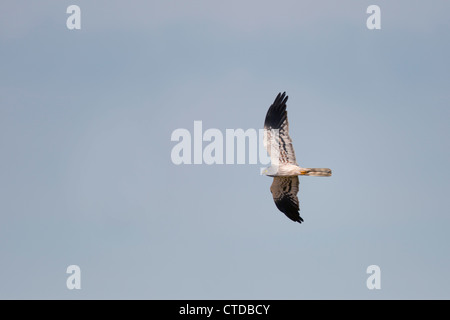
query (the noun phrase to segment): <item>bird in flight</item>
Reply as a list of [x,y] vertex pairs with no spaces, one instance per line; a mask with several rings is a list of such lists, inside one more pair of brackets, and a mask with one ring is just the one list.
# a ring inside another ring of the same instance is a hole
[[285,92],[283,94],[279,93],[270,107],[266,115],[264,126],[264,145],[271,159],[271,166],[263,170],[262,174],[269,176],[274,178],[270,190],[277,208],[293,221],[301,223],[303,220],[300,216],[299,200],[297,196],[299,189],[299,175],[312,176],[331,176],[332,172],[329,168],[303,168],[298,165],[291,139],[289,135],[289,126],[287,117],[286,104],[288,97]]

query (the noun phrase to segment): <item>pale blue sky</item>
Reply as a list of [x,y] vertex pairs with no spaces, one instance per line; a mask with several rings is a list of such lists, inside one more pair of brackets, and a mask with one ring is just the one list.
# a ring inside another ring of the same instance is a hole
[[[450,3],[446,1],[318,1],[90,1],[3,1],[0,9],[0,298],[76,299],[80,298],[197,299],[385,299],[450,298],[449,170],[450,68]],[[299,163],[306,167],[332,167],[333,178],[302,177],[299,195],[303,225],[292,222],[276,209],[269,190],[271,178],[259,176],[259,165],[173,165],[170,159],[172,131],[179,128],[193,129],[193,120],[203,120],[203,128],[262,128],[267,109],[278,92],[287,91],[290,128]],[[381,7],[382,30],[371,31],[366,28],[366,7],[375,3]],[[82,290],[66,289],[66,268],[75,263],[82,269]],[[366,288],[366,267],[372,264],[380,265],[382,290],[371,291]],[[81,31],[68,31],[66,8],[73,3],[81,6]]]

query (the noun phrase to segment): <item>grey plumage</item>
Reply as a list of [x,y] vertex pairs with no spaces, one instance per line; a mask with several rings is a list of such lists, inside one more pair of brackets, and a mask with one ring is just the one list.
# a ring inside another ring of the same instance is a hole
[[286,215],[290,219],[300,223],[304,220],[299,216],[299,200],[297,196],[299,189],[299,180],[298,176],[290,176],[288,177],[274,177],[273,182],[270,188],[274,201],[278,209]]

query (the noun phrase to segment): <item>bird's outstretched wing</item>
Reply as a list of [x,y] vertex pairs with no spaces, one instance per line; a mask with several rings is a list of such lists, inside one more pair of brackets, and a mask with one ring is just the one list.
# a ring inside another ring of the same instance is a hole
[[300,223],[304,220],[300,217],[299,210],[299,201],[297,196],[299,189],[299,181],[298,176],[284,176],[280,177],[274,177],[273,182],[270,188],[274,201],[278,209],[286,215],[290,219]]
[[[270,156],[272,164],[279,164],[277,165],[290,164],[297,165],[295,154],[291,139],[289,135],[289,127],[286,108],[286,103],[288,99],[285,92],[283,94],[279,93],[267,112],[264,125],[264,146]],[[278,136],[274,131],[272,130],[278,130]]]

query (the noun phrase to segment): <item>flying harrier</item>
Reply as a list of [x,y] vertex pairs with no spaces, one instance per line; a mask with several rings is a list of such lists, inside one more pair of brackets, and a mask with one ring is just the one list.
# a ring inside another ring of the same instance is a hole
[[297,164],[295,154],[290,136],[288,131],[289,127],[286,108],[286,102],[288,98],[285,93],[279,93],[267,113],[264,125],[264,145],[270,156],[271,160],[271,166],[262,171],[263,174],[274,178],[270,190],[277,208],[293,221],[301,223],[303,220],[299,214],[299,201],[297,196],[299,189],[299,175],[314,176],[331,176],[331,169],[325,168],[302,168]]

